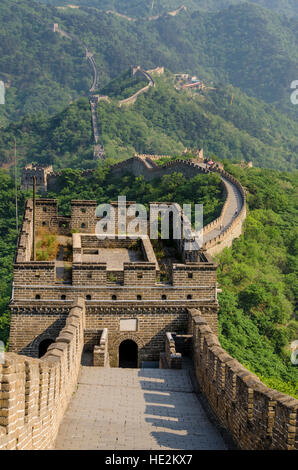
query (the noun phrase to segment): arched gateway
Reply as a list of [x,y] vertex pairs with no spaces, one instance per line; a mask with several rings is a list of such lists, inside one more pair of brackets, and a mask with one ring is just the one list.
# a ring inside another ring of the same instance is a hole
[[127,340],[122,341],[119,346],[119,367],[122,368],[137,368],[138,364],[138,346],[135,341],[134,341],[130,339],[125,339]]

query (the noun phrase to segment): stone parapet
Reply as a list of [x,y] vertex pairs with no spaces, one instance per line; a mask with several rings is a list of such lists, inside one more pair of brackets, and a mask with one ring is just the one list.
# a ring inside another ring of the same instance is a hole
[[165,339],[165,356],[167,367],[167,368],[174,369],[181,369],[182,361],[182,355],[176,351],[175,341],[173,336],[171,332],[166,332]]
[[95,345],[94,347],[93,354],[93,366],[102,367],[109,367],[109,363],[108,342],[108,329],[104,328],[102,332],[99,345]]
[[277,391],[269,388],[262,383],[257,376],[250,372],[237,361],[230,356],[221,346],[217,337],[208,325],[206,320],[197,309],[189,309],[191,328],[193,335],[193,357],[196,377],[201,391],[206,397],[219,422],[231,435],[241,449],[252,450],[298,450],[298,424],[297,420],[298,400]]
[[65,326],[54,343],[49,347],[45,355],[40,359],[35,359],[11,353],[5,353],[4,363],[0,365],[0,450],[39,450],[52,448],[63,416],[77,383],[84,340],[85,314],[85,307],[83,299],[78,299],[74,304],[68,315]]

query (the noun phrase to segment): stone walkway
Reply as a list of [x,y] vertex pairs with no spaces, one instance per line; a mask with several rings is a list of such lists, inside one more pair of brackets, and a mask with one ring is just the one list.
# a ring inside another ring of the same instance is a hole
[[77,391],[73,397],[60,427],[56,443],[56,449],[85,449],[126,450],[177,449],[186,450],[205,449],[214,450],[227,448],[219,432],[209,420],[194,392],[189,375],[188,370],[133,369],[85,367],[82,368]]
[[218,226],[214,228],[214,229],[204,236],[204,243],[206,243],[217,236],[219,236],[231,223],[235,219],[236,215],[236,211],[239,213],[242,207],[242,198],[240,193],[237,187],[229,181],[226,178],[222,177],[226,184],[228,193],[227,196],[229,203],[227,208],[225,212],[222,224],[222,229]]

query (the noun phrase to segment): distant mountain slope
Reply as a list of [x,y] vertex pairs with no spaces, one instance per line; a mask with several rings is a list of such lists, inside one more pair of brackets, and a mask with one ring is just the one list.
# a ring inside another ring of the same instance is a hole
[[[270,168],[289,170],[297,169],[298,137],[298,128],[295,122],[271,106],[252,98],[248,98],[243,92],[230,86],[219,88],[198,94],[192,92],[175,90],[173,74],[167,73],[163,76],[155,79],[156,86],[139,98],[133,106],[119,108],[117,100],[101,102],[97,107],[100,135],[100,142],[104,144],[106,156],[117,159],[130,157],[136,152],[140,153],[181,155],[185,148],[204,148],[206,155],[212,158],[225,158],[236,161],[253,161],[254,165]],[[0,131],[0,165],[10,163],[13,152],[13,135],[17,136],[19,165],[33,160],[43,164],[52,163],[57,168],[68,167],[85,168],[97,166],[93,156],[92,147],[93,141],[90,109],[87,99],[81,99],[56,116],[48,118],[44,115],[25,117],[20,122]],[[118,82],[114,79],[109,88],[111,95],[118,89]]]
[[152,9],[152,1],[146,0],[73,0],[39,0],[40,2],[52,5],[59,5],[61,6],[71,4],[90,7],[95,7],[104,10],[114,10],[120,13],[136,17],[162,14],[176,9],[184,4],[191,12],[200,9],[206,11],[216,11],[224,9],[231,5],[235,5],[243,3],[255,3],[265,7],[273,11],[290,16],[298,15],[298,5],[296,0],[256,0],[252,1],[248,0],[154,0]]
[[6,119],[15,119],[19,116],[39,111],[47,112],[52,114],[62,109],[74,99],[89,89],[92,79],[92,73],[84,56],[84,50],[79,45],[52,32],[55,10],[27,0],[0,0],[0,78],[6,83],[6,104],[0,107],[0,125],[5,123]]
[[215,13],[182,11],[176,16],[163,16],[155,21],[142,20],[130,21],[118,16],[87,8],[61,10],[29,0],[3,0],[0,4],[0,78],[7,84],[6,105],[0,107],[0,126],[8,119],[14,120],[23,115],[40,111],[54,114],[80,95],[87,95],[92,79],[91,70],[85,58],[84,49],[76,42],[52,32],[51,27],[55,21],[65,30],[74,34],[94,52],[101,87],[131,65],[141,64],[145,69],[163,65],[173,72],[188,72],[219,86],[231,83],[248,94],[274,104],[297,120],[298,108],[290,103],[291,92],[290,84],[298,78],[298,18],[287,19],[257,5],[247,3],[230,7]]
[[96,52],[96,61],[100,68],[102,81],[107,81],[132,64],[140,64],[148,68],[163,64],[173,72],[188,72],[196,74],[202,78],[212,80],[222,84],[231,83],[251,95],[276,104],[294,115],[297,111],[290,101],[291,92],[290,84],[297,79],[298,61],[298,19],[286,19],[254,4],[246,4],[229,7],[218,13],[182,12],[178,15],[162,17],[155,21],[141,20],[134,22],[112,15],[105,14],[96,10],[59,10],[59,16],[68,29],[79,33],[81,38]]

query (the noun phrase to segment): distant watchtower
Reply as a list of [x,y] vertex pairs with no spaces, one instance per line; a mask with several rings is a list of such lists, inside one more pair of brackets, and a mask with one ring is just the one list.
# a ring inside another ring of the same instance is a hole
[[47,191],[47,178],[49,174],[53,172],[53,168],[52,165],[47,166],[43,166],[31,164],[25,166],[22,172],[21,183],[21,190],[27,190],[32,188],[32,179],[34,175],[36,178],[36,185],[37,189],[41,194],[45,194]]
[[54,33],[58,31],[59,27],[58,23],[54,23],[53,26],[53,31]]

